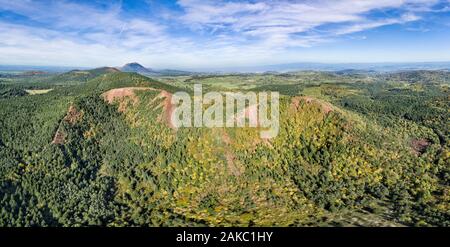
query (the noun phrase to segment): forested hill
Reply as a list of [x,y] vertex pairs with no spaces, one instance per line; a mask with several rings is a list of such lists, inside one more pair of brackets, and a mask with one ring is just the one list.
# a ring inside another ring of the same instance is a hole
[[450,84],[450,71],[441,71],[437,70],[435,71],[419,70],[417,71],[407,71],[392,73],[388,74],[387,78],[392,81],[397,81],[411,83],[432,83],[439,84],[443,83],[446,84]]
[[[302,72],[285,74],[261,74],[206,76],[184,76],[153,79],[134,73],[121,72],[109,67],[86,71],[75,71],[54,75],[0,77],[0,226],[405,226],[450,226],[450,166],[449,127],[450,109],[448,72],[431,73],[426,71],[384,74]],[[274,139],[260,139],[259,129],[243,128],[173,128],[170,119],[172,93],[181,90],[191,92],[194,83],[202,83],[205,93],[212,90],[231,91],[242,90],[263,91],[272,90],[280,92],[280,134]]]

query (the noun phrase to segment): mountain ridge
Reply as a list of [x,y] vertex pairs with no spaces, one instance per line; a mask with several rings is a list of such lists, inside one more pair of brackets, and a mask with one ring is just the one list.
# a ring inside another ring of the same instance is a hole
[[152,76],[171,76],[192,75],[197,73],[192,72],[179,70],[169,69],[165,69],[157,70],[150,68],[144,66],[136,62],[132,62],[126,64],[118,69],[123,72],[133,72],[145,75]]
[[120,70],[123,72],[128,72],[145,73],[152,73],[153,71],[152,69],[148,68],[147,68],[136,62],[130,62],[132,63],[128,63],[121,67]]

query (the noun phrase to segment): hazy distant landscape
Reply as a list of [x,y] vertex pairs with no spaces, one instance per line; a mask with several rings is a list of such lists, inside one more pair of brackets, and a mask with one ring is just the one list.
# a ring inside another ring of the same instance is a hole
[[[147,68],[150,71],[140,71],[138,68],[131,71],[154,76],[158,76],[158,73],[151,73],[154,72],[163,72],[159,75],[179,75],[180,71],[182,74],[197,73],[211,74],[238,73],[260,73],[271,72],[280,73],[312,70],[313,71],[323,71],[338,72],[342,71],[359,72],[378,72],[378,73],[399,71],[404,70],[449,70],[450,66],[450,62],[430,62],[426,63],[357,63],[349,64],[345,63],[337,64],[313,63],[299,63],[289,64],[271,65],[251,67],[238,67],[234,68],[230,67],[224,68],[196,69],[188,69],[184,70],[174,69],[168,69],[154,70],[150,68]],[[30,71],[44,71],[50,73],[66,72],[77,69],[90,69],[85,67],[67,67],[45,66],[31,66],[9,65],[0,65],[0,72],[7,73]],[[145,66],[138,64],[144,68],[146,68]],[[126,68],[123,72],[127,72]]]

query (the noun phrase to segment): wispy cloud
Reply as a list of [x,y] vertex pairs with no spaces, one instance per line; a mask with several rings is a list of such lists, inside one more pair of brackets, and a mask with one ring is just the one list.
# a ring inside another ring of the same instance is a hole
[[[209,29],[235,34],[253,36],[270,39],[274,37],[288,36],[293,39],[303,32],[306,40],[313,42],[321,39],[311,39],[309,32],[315,32],[325,24],[342,24],[335,30],[322,30],[328,35],[332,34],[341,35],[387,25],[402,23],[418,20],[420,18],[413,12],[408,12],[400,16],[383,20],[370,17],[370,11],[393,8],[401,8],[405,11],[416,10],[422,12],[428,10],[439,1],[409,0],[367,0],[363,1],[355,0],[325,0],[296,2],[288,1],[271,1],[260,3],[253,3],[189,0],[182,0],[178,2],[185,10],[185,14],[180,18],[194,29],[200,28]],[[300,42],[301,46],[306,42]]]
[[[271,1],[221,1],[179,0],[177,9],[167,9],[157,16],[136,16],[125,13],[121,1],[99,6],[68,1],[0,0],[0,60],[9,63],[55,64],[60,63],[74,65],[109,65],[138,60],[150,65],[195,67],[231,65],[280,60],[295,56],[289,50],[293,48],[312,47],[332,42],[340,37],[388,25],[397,25],[418,21],[427,13],[447,11],[446,1],[432,0],[363,0]],[[2,10],[23,17],[21,22],[2,18]],[[433,7],[438,4],[444,5],[437,9]]]

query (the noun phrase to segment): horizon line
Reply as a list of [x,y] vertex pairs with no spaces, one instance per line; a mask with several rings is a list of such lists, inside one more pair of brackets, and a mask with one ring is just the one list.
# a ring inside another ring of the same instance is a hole
[[434,64],[449,63],[450,66],[450,60],[445,60],[443,61],[428,61],[388,62],[314,62],[304,61],[285,63],[280,63],[257,65],[234,66],[212,67],[184,68],[169,67],[153,66],[148,66],[144,65],[140,62],[132,61],[134,62],[128,62],[120,66],[108,65],[97,66],[59,65],[54,64],[50,65],[16,64],[8,64],[0,63],[0,66],[5,67],[40,67],[63,68],[70,68],[91,69],[107,67],[116,68],[120,68],[127,64],[132,63],[136,63],[146,68],[154,68],[157,70],[171,69],[178,70],[198,70],[231,69],[236,69],[240,68],[244,69],[249,68],[265,67],[276,66],[303,65],[363,65],[388,65],[427,64]]

